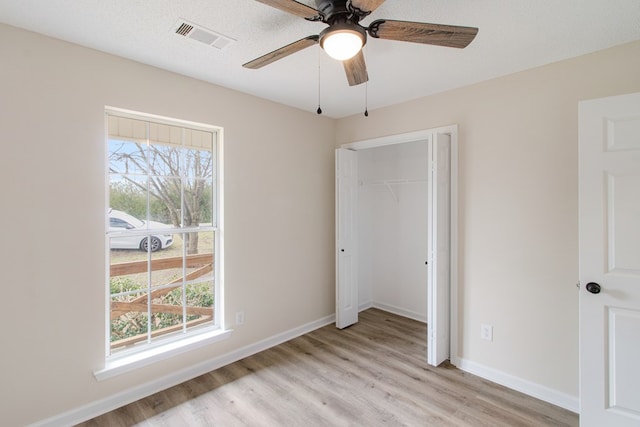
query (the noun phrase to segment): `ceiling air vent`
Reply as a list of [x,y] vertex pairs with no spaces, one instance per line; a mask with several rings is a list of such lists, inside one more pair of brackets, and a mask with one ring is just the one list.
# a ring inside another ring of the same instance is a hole
[[175,34],[189,38],[208,45],[218,49],[222,49],[231,44],[234,40],[228,37],[205,28],[196,24],[188,22],[182,19],[175,24]]

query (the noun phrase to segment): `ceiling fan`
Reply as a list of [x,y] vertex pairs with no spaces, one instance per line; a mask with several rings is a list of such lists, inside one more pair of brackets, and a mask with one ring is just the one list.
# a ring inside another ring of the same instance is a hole
[[366,28],[358,23],[379,7],[386,0],[315,0],[316,9],[294,0],[255,0],[262,3],[303,18],[309,21],[321,21],[329,26],[318,35],[311,35],[287,45],[244,64],[244,68],[257,69],[311,46],[319,43],[328,55],[343,62],[349,86],[355,86],[368,81],[368,74],[362,48],[367,40],[367,34],[374,38],[402,41],[458,48],[465,48],[475,37],[479,28],[381,19],[375,20]]

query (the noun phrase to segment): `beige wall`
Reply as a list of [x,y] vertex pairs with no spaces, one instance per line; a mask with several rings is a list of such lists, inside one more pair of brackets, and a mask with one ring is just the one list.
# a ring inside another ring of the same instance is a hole
[[[577,131],[577,105],[580,100],[640,91],[640,41],[604,51],[371,112],[369,117],[355,116],[337,121],[337,144],[453,124],[459,124],[459,232],[459,358],[571,396],[578,396],[578,296],[575,284],[578,278]],[[494,325],[494,342],[480,340],[480,323]],[[370,85],[378,84],[372,69]]]
[[[0,425],[19,426],[70,410],[332,314],[334,310],[334,166],[333,153],[335,121],[81,47],[0,25],[0,104],[2,209],[1,292],[2,355],[0,359]],[[226,320],[232,324],[236,310],[245,311],[245,325],[236,328],[231,339],[98,383],[91,372],[102,366],[104,354],[104,226],[105,186],[104,109],[106,105],[210,124],[224,127],[226,214]]]

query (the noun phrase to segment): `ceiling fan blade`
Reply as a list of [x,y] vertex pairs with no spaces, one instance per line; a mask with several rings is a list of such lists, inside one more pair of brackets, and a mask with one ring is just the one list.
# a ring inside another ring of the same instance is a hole
[[404,21],[386,20],[381,19],[371,23],[368,29],[370,35],[376,38],[427,44],[458,48],[464,48],[474,39],[478,31],[478,28],[472,27],[454,26]]
[[243,64],[243,67],[251,69],[259,69],[276,61],[318,43],[319,36],[315,35],[316,36],[309,36],[273,51],[253,60]]
[[343,61],[343,64],[349,85],[354,86],[364,83],[368,81],[368,76],[366,64],[364,56],[361,49],[353,58]]
[[376,10],[380,6],[384,3],[385,0],[351,0],[351,7],[354,9],[358,9],[363,12],[370,13]]
[[255,0],[259,2],[281,10],[295,15],[309,20],[314,20],[318,17],[319,13],[317,10],[311,7],[294,0]]

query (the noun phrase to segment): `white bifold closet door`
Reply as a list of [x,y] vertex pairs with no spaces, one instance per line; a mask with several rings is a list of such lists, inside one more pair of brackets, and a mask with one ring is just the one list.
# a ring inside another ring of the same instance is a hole
[[442,134],[435,134],[429,147],[430,163],[429,176],[432,178],[429,183],[428,210],[428,251],[430,259],[428,264],[427,329],[427,360],[429,364],[436,366],[448,359],[450,355],[450,288],[451,210],[451,155],[450,136]]
[[[435,367],[450,357],[450,271],[451,183],[451,149],[450,138],[448,134],[433,133],[427,137],[428,154],[425,166],[428,178],[425,187],[427,201],[427,232],[425,236],[414,236],[428,240],[426,260],[422,261],[420,268],[427,268],[427,278],[422,289],[427,295],[426,317],[428,326],[427,338],[427,362]],[[341,148],[336,150],[336,326],[341,329],[358,322],[359,295],[358,218],[358,158],[356,150]]]
[[357,151],[338,149],[336,153],[336,247],[336,283],[336,326],[341,329],[358,322],[358,290],[357,255],[357,189],[358,185],[357,164]]

